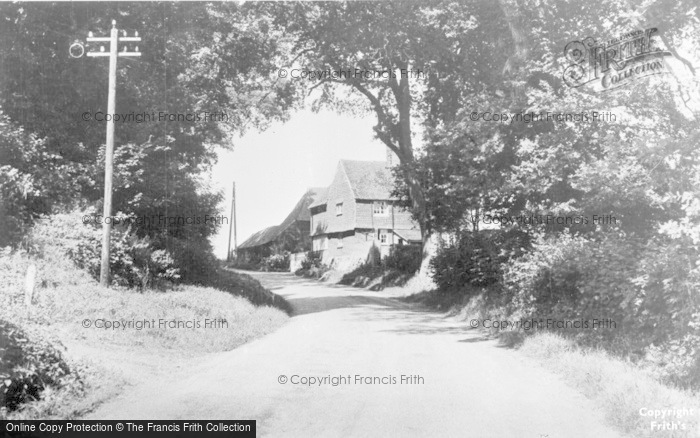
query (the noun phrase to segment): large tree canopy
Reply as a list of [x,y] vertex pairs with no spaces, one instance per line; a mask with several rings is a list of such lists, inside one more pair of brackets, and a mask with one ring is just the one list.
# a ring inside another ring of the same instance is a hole
[[[96,115],[107,112],[107,58],[70,58],[68,48],[75,40],[84,41],[90,31],[97,36],[108,35],[112,20],[131,37],[137,30],[142,38],[139,58],[118,58],[116,114],[155,114],[156,120],[118,122],[116,128],[114,213],[145,217],[155,214],[189,217],[217,213],[221,195],[213,192],[200,179],[216,159],[215,146],[232,147],[231,135],[252,128],[262,128],[272,120],[286,118],[291,107],[297,103],[294,87],[272,80],[271,69],[278,64],[280,35],[271,28],[269,15],[236,4],[160,3],[87,3],[59,4],[7,3],[0,5],[0,106],[4,114],[0,127],[6,140],[0,154],[0,193],[3,215],[16,218],[17,229],[2,244],[14,242],[33,217],[67,206],[99,204],[102,199],[105,125]],[[135,226],[136,235],[153,239],[154,245],[171,249],[195,247],[208,251],[208,236],[215,232],[215,224],[171,227],[161,223]],[[215,121],[204,119],[204,113],[226,114]],[[185,120],[161,119],[160,114],[189,117]],[[98,44],[90,43],[90,50],[99,50]]]

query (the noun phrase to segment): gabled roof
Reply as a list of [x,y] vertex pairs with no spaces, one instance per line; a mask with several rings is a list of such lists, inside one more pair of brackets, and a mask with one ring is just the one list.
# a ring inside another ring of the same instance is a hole
[[327,203],[327,197],[328,189],[329,188],[325,187],[323,188],[313,189],[318,191],[314,202],[310,204],[308,208],[310,209]]
[[263,245],[273,240],[278,235],[277,231],[278,231],[279,226],[271,226],[255,233],[252,235],[245,241],[242,244],[238,245],[238,249],[243,249]]
[[310,221],[310,214],[309,209],[311,204],[312,204],[322,196],[325,197],[328,188],[309,188],[307,191],[298,202],[286,219],[279,225],[280,232],[284,231],[296,221]]
[[391,193],[394,187],[394,179],[391,170],[387,168],[385,161],[365,161],[341,160],[341,164],[348,178],[356,199],[375,200],[387,200],[392,199]]
[[409,242],[421,242],[422,238],[421,233],[419,229],[394,229],[393,232],[395,234],[399,237]]
[[[385,161],[370,161],[340,160],[339,167],[345,174],[353,192],[355,199],[372,200],[388,200],[393,199],[391,193],[394,188],[394,178],[391,170],[387,168]],[[316,201],[309,206],[310,209],[327,203],[327,188],[319,194]]]
[[280,225],[269,227],[255,233],[240,245],[239,244],[238,249],[244,249],[264,245],[274,240],[287,230],[291,226],[298,221],[310,221],[309,205],[313,203],[318,198],[319,194],[325,194],[326,188],[311,188],[305,193],[295,206],[291,212]]

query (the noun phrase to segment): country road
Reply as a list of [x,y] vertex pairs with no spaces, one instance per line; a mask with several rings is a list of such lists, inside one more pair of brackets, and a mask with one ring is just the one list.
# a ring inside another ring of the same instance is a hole
[[[384,292],[374,292],[299,279],[289,274],[262,273],[253,275],[267,287],[288,299],[295,309],[295,316],[276,332],[229,352],[206,355],[199,364],[166,373],[151,381],[131,388],[90,415],[90,419],[256,419],[260,437],[530,437],[534,438],[615,437],[620,436],[604,424],[602,415],[590,401],[564,384],[562,380],[515,350],[499,347],[496,341],[484,339],[481,332],[469,328],[467,324],[399,302]],[[297,384],[304,377],[344,376],[346,380],[341,386]],[[363,384],[354,377],[385,377],[384,384]],[[401,384],[402,376],[420,376]]]

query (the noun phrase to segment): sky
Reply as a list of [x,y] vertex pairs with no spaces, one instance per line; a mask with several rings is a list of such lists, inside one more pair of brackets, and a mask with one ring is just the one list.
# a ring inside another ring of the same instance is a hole
[[[235,140],[233,151],[220,150],[218,163],[212,169],[211,182],[214,188],[224,189],[225,199],[222,205],[222,212],[228,219],[231,210],[232,182],[236,182],[237,239],[239,244],[256,232],[267,227],[280,224],[292,210],[309,187],[326,187],[332,182],[339,159],[366,160],[386,160],[386,147],[374,137],[372,128],[376,123],[375,116],[356,117],[328,112],[313,113],[309,110],[303,110],[293,115],[287,123],[275,123],[263,132],[252,131]],[[228,241],[229,226],[222,226],[219,232],[212,240],[216,256],[225,259]]]

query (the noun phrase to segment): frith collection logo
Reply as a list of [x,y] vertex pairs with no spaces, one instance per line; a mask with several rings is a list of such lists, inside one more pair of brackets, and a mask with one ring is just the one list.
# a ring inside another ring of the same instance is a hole
[[589,37],[581,41],[573,41],[566,45],[564,52],[567,59],[573,63],[564,70],[563,80],[571,87],[578,87],[589,83],[600,92],[620,87],[640,78],[670,72],[666,63],[666,57],[671,56],[670,52],[658,47],[655,37],[657,33],[656,27],[644,30],[639,30],[624,34],[617,38],[601,43],[593,38]]

